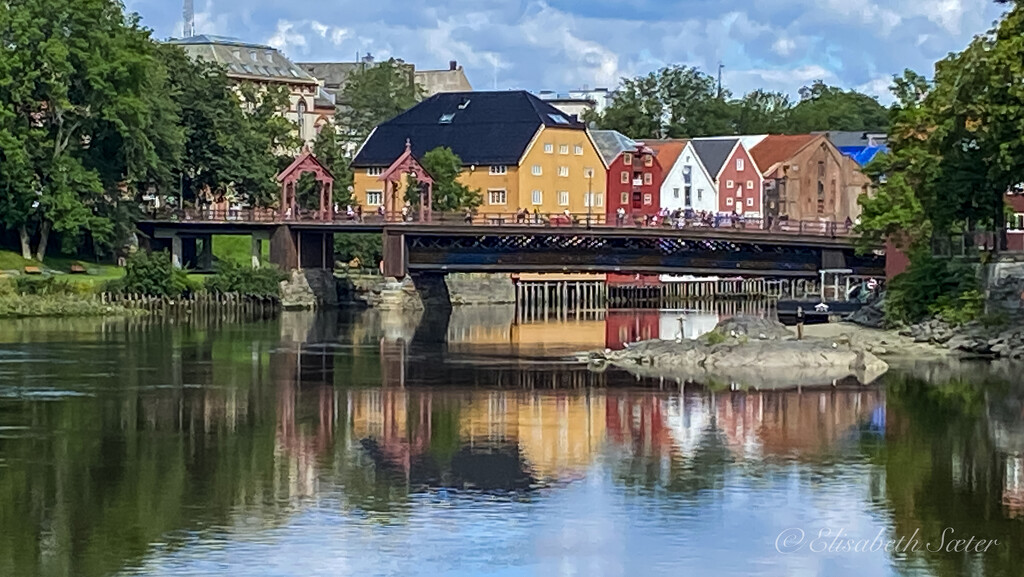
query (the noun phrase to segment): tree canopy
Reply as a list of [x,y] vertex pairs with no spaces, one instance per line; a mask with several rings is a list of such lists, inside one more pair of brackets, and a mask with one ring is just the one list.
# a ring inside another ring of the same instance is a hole
[[725,87],[719,92],[716,79],[696,68],[673,65],[640,77],[623,79],[612,103],[602,114],[588,114],[584,120],[593,122],[601,128],[616,130],[634,138],[674,138],[763,133],[802,133],[827,130],[884,131],[888,125],[888,111],[874,97],[828,85],[818,81],[800,90],[800,100],[794,104],[784,93],[756,90],[735,99]]
[[448,147],[439,147],[425,153],[420,160],[421,165],[430,175],[434,181],[432,189],[432,210],[437,211],[448,212],[478,207],[483,200],[479,190],[471,189],[458,181],[458,177],[461,173],[463,164],[461,159]]
[[347,83],[338,96],[339,109],[337,118],[339,127],[343,127],[343,138],[354,146],[361,144],[376,126],[395,117],[415,105],[422,95],[422,90],[415,82],[411,72],[396,60],[391,59],[354,72],[348,79]]

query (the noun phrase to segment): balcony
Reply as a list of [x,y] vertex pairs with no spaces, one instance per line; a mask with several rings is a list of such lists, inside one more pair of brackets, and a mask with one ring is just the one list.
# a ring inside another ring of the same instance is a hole
[[632,182],[634,187],[639,187],[643,186],[643,178],[638,178],[634,177]]

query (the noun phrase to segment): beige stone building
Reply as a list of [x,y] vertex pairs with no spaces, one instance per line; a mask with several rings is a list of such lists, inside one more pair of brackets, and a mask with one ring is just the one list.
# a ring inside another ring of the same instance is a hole
[[208,35],[200,35],[182,39],[172,40],[168,43],[179,46],[191,57],[201,59],[221,65],[225,70],[228,78],[237,83],[251,82],[259,86],[283,86],[289,91],[289,106],[282,114],[296,124],[297,136],[305,142],[311,144],[322,126],[333,121],[335,106],[333,95],[324,89],[319,81],[291,61],[283,54],[273,47],[245,42],[237,39]]

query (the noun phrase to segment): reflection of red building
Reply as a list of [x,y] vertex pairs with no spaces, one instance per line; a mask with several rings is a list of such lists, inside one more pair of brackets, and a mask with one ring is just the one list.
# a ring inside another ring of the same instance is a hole
[[673,438],[667,425],[661,397],[646,393],[635,394],[624,393],[616,395],[609,395],[606,400],[606,428],[609,440],[618,445],[632,448],[634,454],[649,456],[664,456],[673,452]]
[[606,347],[613,349],[623,349],[625,343],[629,343],[659,338],[660,316],[657,311],[638,311],[636,312],[612,312],[607,315],[605,323],[606,333]]

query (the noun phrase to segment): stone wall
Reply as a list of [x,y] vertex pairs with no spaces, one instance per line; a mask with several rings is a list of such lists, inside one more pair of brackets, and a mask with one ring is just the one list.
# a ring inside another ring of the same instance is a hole
[[992,314],[1019,314],[1024,313],[1024,257],[1018,256],[1002,256],[984,267],[984,283],[986,302],[986,312]]
[[339,300],[344,305],[354,305],[388,309],[421,310],[426,306],[444,306],[510,304],[515,302],[515,286],[508,274],[451,273],[446,275],[418,275],[413,279],[396,280],[374,275],[351,275],[338,279]]
[[451,303],[453,305],[507,304],[515,302],[515,286],[509,274],[459,273],[449,273],[445,278]]
[[338,291],[332,270],[314,269],[292,270],[288,279],[281,282],[282,307],[286,309],[317,309],[338,307]]

